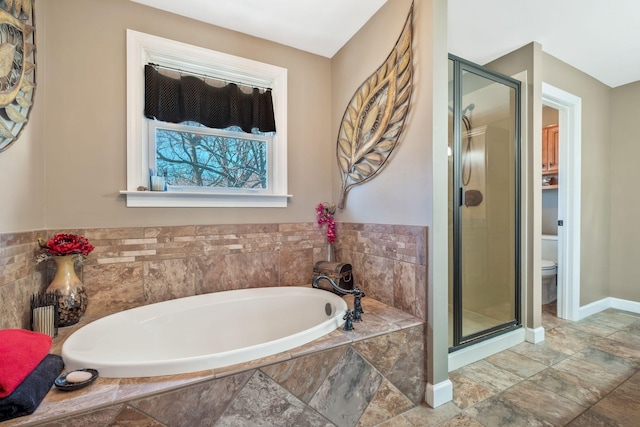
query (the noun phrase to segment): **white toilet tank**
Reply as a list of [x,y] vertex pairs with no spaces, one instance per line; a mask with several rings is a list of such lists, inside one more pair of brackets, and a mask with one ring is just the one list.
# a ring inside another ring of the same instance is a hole
[[555,262],[557,265],[558,257],[558,235],[542,235],[541,246],[541,258],[547,260]]

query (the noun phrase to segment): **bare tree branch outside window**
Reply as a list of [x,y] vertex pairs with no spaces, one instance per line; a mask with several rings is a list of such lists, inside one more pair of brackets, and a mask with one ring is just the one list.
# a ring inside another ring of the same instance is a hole
[[250,134],[240,133],[235,137],[161,128],[157,128],[155,137],[156,147],[156,169],[161,173],[166,173],[168,185],[222,188],[266,189],[268,185],[267,178],[267,144],[266,140],[252,139]]

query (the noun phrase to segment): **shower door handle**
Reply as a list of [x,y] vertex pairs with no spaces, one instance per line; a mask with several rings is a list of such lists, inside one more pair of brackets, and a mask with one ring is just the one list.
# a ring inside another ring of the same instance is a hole
[[557,225],[559,226],[563,226],[563,220],[558,220]]

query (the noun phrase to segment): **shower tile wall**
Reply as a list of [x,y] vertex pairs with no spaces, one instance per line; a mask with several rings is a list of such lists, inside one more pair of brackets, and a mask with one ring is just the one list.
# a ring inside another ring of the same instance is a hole
[[[38,237],[48,238],[57,232],[71,232],[85,235],[95,247],[81,273],[89,298],[89,304],[85,318],[91,319],[145,304],[186,296],[232,289],[273,286],[309,285],[314,263],[326,257],[326,246],[324,234],[315,223],[220,225],[59,230],[39,230],[20,233],[0,234],[0,328],[29,328],[29,295],[46,288],[53,273],[52,266],[34,264]],[[338,223],[336,246],[339,260],[353,264],[356,283],[370,296],[422,319],[426,319],[426,227],[412,226]]]

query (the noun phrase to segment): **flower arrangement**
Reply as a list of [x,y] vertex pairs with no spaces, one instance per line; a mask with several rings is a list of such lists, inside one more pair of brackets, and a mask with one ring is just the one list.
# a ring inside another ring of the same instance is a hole
[[76,255],[79,259],[84,259],[94,248],[84,236],[64,233],[59,233],[47,241],[43,239],[39,238],[38,243],[42,251],[39,255],[37,260],[40,262],[55,256]]
[[316,210],[317,222],[321,227],[325,224],[327,224],[327,230],[326,234],[328,243],[333,244],[335,240],[336,234],[336,226],[333,217],[336,211],[336,204],[330,204],[325,202],[317,205]]

